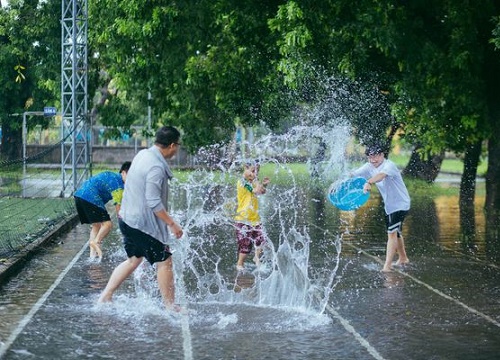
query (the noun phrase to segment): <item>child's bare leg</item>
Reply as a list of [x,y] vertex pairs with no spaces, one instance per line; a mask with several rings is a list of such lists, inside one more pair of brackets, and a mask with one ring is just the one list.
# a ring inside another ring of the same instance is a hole
[[92,225],[91,223],[91,228],[89,240],[90,257],[94,258],[98,255],[95,244],[95,239],[100,229],[101,225],[101,223],[93,223]]
[[262,253],[263,252],[262,247],[258,246],[260,247],[256,247],[255,251],[255,255],[253,259],[254,263],[258,266],[261,264],[260,257]]
[[402,235],[398,238],[397,239],[397,252],[399,256],[398,260],[396,263],[397,265],[401,265],[406,264],[410,262],[407,256],[405,248],[404,239]]
[[94,241],[90,242],[90,246],[93,248],[96,253],[97,257],[102,258],[102,252],[101,245],[104,239],[110,232],[112,228],[112,222],[110,221],[104,221],[106,222],[99,223],[99,228],[96,235],[93,240]]
[[394,233],[388,233],[388,238],[386,254],[386,260],[382,270],[384,272],[388,272],[392,271],[392,262],[397,250],[397,232],[392,232]]
[[237,269],[239,270],[243,270],[244,268],[244,263],[247,256],[247,254],[239,252],[241,253],[238,254]]

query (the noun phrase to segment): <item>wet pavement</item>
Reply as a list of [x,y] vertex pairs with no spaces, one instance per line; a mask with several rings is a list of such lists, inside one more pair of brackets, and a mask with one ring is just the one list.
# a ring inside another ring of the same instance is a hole
[[[456,235],[456,198],[431,202],[436,213],[430,221],[428,204],[415,201],[415,209],[405,223],[404,233],[411,264],[388,274],[379,272],[385,251],[386,235],[380,225],[379,199],[371,197],[369,205],[354,213],[339,213],[329,204],[314,200],[303,217],[285,216],[291,223],[279,224],[274,210],[268,204],[267,227],[270,239],[276,244],[286,238],[300,237],[301,229],[306,226],[308,279],[299,278],[300,271],[291,272],[293,285],[284,287],[281,293],[273,292],[273,299],[266,298],[271,292],[265,275],[250,271],[237,277],[234,268],[234,239],[223,223],[217,225],[218,230],[201,231],[203,246],[196,249],[203,265],[193,260],[183,262],[181,246],[174,255],[177,273],[185,274],[177,285],[179,302],[185,310],[178,316],[165,312],[158,299],[142,286],[151,284],[136,277],[129,279],[118,291],[113,304],[96,306],[97,298],[114,267],[125,258],[116,229],[105,242],[105,255],[101,263],[89,261],[87,245],[89,227],[79,225],[45,249],[16,276],[0,288],[0,358],[5,359],[145,359],[165,357],[172,359],[466,359],[500,359],[500,268],[481,252],[484,245],[479,235],[475,253],[465,252]],[[325,299],[324,307],[313,306],[307,301],[285,305],[301,286],[307,287],[307,292],[296,296]],[[292,242],[292,258],[299,264],[298,248],[302,242]],[[217,255],[202,257],[201,252],[212,251]],[[195,248],[197,236],[193,235],[190,246]]]

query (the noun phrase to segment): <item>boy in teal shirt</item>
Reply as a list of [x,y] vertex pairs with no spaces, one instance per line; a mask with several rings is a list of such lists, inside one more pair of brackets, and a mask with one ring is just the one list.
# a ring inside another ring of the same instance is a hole
[[91,224],[91,229],[89,241],[90,253],[91,258],[102,258],[101,244],[104,239],[109,233],[112,227],[111,218],[105,206],[112,199],[118,213],[120,208],[126,176],[132,162],[124,162],[118,173],[107,171],[101,173],[90,178],[82,184],[80,188],[74,194],[75,203],[81,224]]

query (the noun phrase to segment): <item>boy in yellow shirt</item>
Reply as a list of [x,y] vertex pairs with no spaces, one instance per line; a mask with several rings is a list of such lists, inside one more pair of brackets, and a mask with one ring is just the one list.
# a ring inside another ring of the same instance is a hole
[[258,267],[260,264],[260,256],[262,253],[262,246],[265,242],[260,217],[258,212],[259,208],[258,200],[257,196],[266,193],[266,188],[270,181],[267,176],[259,183],[258,176],[258,165],[246,164],[244,167],[243,178],[237,181],[237,209],[235,217],[236,225],[236,233],[238,245],[238,253],[237,270],[240,271],[244,270],[244,262],[248,254],[251,253],[253,246],[255,245],[255,252],[254,261]]

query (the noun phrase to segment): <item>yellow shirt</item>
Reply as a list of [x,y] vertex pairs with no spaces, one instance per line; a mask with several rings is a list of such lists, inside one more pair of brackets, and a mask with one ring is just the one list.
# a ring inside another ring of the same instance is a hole
[[257,196],[253,193],[253,189],[252,185],[244,180],[239,180],[237,184],[237,201],[238,203],[235,218],[236,221],[244,223],[250,225],[256,225],[260,223],[260,217],[258,211],[259,206]]

